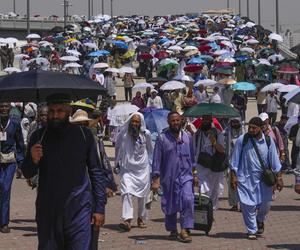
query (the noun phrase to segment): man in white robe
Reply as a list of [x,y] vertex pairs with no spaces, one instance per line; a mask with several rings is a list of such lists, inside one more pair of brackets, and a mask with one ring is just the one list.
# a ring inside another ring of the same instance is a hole
[[132,195],[138,198],[138,215],[137,224],[141,229],[146,227],[145,221],[147,218],[147,211],[145,207],[150,190],[150,159],[152,159],[153,149],[151,141],[151,133],[146,128],[144,118],[141,113],[133,113],[130,117],[117,137],[116,146],[116,164],[118,164],[120,168],[120,184],[122,200],[122,216],[123,222],[118,226],[125,231],[130,231],[131,227],[131,221],[133,218],[133,210]]

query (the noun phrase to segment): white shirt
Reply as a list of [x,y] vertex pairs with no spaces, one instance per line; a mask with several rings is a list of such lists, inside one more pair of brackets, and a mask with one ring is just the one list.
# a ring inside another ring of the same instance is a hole
[[218,93],[214,93],[211,97],[210,99],[210,103],[221,103],[222,102],[221,99],[220,95]]
[[207,91],[200,92],[198,89],[195,93],[195,96],[198,103],[207,103],[208,96],[206,92]]
[[147,107],[150,107],[159,109],[163,108],[162,100],[161,100],[160,96],[156,96],[153,100],[152,97],[148,98],[147,105]]
[[288,105],[287,116],[290,117],[294,116],[298,116],[299,112],[299,105],[295,103],[291,102],[289,102]]
[[267,107],[267,113],[277,113],[277,103],[276,98],[278,98],[274,95],[273,97],[269,95],[268,95],[266,99]]

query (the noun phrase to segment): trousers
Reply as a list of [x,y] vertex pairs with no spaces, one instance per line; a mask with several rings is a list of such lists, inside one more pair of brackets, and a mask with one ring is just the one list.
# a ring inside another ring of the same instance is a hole
[[[122,196],[122,219],[125,220],[130,220],[134,218],[133,214],[133,210],[132,195],[128,193],[127,193]],[[146,220],[148,215],[148,212],[146,208],[146,198],[148,197],[137,197],[138,203],[138,217],[144,220]]]
[[255,234],[258,230],[257,225],[257,221],[260,222],[264,222],[268,213],[270,210],[271,205],[271,201],[269,202],[264,202],[258,205],[249,205],[242,203],[240,204],[243,216],[244,222],[246,226],[247,232],[251,234]]
[[16,169],[16,165],[14,162],[13,164],[5,165],[1,165],[0,168],[0,228],[9,224],[10,210],[10,204],[11,188],[15,171]]

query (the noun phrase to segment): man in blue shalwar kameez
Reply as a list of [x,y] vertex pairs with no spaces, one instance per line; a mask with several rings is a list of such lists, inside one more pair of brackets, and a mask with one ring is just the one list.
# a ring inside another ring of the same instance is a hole
[[97,231],[104,222],[104,213],[106,201],[106,195],[105,191],[106,183],[103,168],[99,166],[100,162],[97,153],[96,145],[91,131],[84,127],[69,123],[69,116],[71,112],[71,108],[68,102],[68,97],[64,95],[59,94],[49,97],[49,106],[47,126],[34,132],[28,145],[28,150],[22,168],[23,173],[26,178],[30,178],[39,172],[39,177],[38,194],[36,204],[36,216],[39,244],[37,249],[44,250],[62,250],[66,249],[87,250],[90,248],[92,233],[92,229],[91,224],[93,224],[93,230]]
[[[281,191],[283,187],[282,177],[280,172],[281,164],[277,153],[276,146],[272,138],[270,138],[270,143],[268,147],[267,140],[261,129],[263,122],[259,117],[254,117],[249,122],[248,133],[239,137],[236,142],[230,163],[231,169],[231,182],[232,188],[237,189],[239,199],[244,221],[245,222],[248,234],[248,239],[256,239],[256,234],[262,234],[264,230],[264,223],[266,216],[270,209],[273,191],[273,187],[268,187],[262,180],[263,167],[261,165],[253,145],[256,144],[259,153],[265,166],[269,166],[277,174],[278,178],[276,186],[279,191]],[[247,136],[248,140],[243,139]]]
[[194,221],[193,216],[194,205],[193,182],[193,160],[194,158],[191,140],[187,133],[181,130],[181,116],[176,112],[170,112],[168,118],[169,128],[158,136],[155,146],[153,160],[152,170],[153,180],[152,188],[154,192],[161,186],[163,194],[161,200],[161,206],[165,216],[165,226],[167,231],[170,231],[170,238],[174,239],[178,237],[177,228],[177,213],[180,213],[180,219],[181,231],[178,238],[183,242],[191,242],[191,238],[189,234],[189,229],[192,229]]

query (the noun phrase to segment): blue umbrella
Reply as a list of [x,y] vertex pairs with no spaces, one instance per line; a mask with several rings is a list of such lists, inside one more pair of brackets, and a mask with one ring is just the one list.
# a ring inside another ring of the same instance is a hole
[[128,49],[128,46],[125,42],[121,41],[112,41],[113,44],[117,47],[123,49]]
[[191,58],[187,63],[188,64],[204,64],[208,63],[204,60],[198,57],[193,57],[195,58]]
[[214,58],[212,56],[208,55],[201,55],[197,58],[202,58],[200,59],[204,60],[208,62],[210,62],[214,61]]
[[161,132],[161,131],[169,126],[167,121],[167,117],[170,111],[168,110],[163,109],[159,109],[151,110],[151,108],[149,112],[149,110],[144,113],[145,122],[147,127],[150,131],[152,133],[157,132]]
[[256,90],[256,88],[255,84],[247,82],[240,82],[236,83],[232,86],[233,90],[247,91],[251,91]]
[[166,42],[171,41],[167,38],[162,38],[161,41],[160,39],[158,43],[161,44],[165,43]]
[[99,51],[94,51],[89,53],[88,56],[95,57],[102,56],[106,56],[110,54],[110,52],[105,50],[97,50]]
[[234,58],[236,59],[234,60],[242,62],[244,61],[246,61],[251,58],[247,55],[241,55]]

